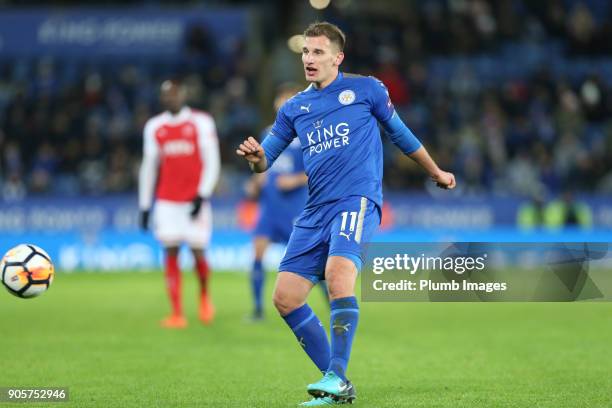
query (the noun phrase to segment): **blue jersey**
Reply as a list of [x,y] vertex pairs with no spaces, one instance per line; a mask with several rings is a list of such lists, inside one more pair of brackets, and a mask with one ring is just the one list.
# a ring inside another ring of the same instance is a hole
[[[285,215],[292,220],[299,214],[304,207],[307,199],[308,193],[306,185],[289,191],[280,190],[275,183],[279,175],[295,175],[304,172],[304,167],[301,148],[299,140],[294,140],[275,161],[267,173],[267,178],[262,188],[260,196],[260,203],[262,207],[262,211],[270,211],[277,216]],[[269,132],[269,128],[264,133],[266,136]]]
[[[307,209],[350,196],[360,196],[368,198],[378,206],[382,206],[383,153],[380,133],[377,121],[386,122],[394,115],[394,109],[385,86],[376,78],[339,73],[336,79],[330,85],[320,90],[312,85],[286,102],[279,111],[268,138],[279,138],[284,149],[296,136],[300,139],[305,171],[308,176],[309,199],[306,205]],[[269,163],[273,162],[277,153],[266,147],[266,156]]]

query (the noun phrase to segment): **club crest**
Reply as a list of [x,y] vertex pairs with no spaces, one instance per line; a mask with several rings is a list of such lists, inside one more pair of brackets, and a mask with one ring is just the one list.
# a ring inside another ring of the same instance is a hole
[[348,105],[354,102],[355,98],[356,98],[355,93],[351,90],[344,90],[339,94],[338,99],[339,102],[344,105]]

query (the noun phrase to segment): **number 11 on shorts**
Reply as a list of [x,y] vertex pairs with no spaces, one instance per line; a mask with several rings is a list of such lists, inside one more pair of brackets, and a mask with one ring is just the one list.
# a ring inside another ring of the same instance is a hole
[[[345,211],[341,213],[342,221],[340,230],[340,235],[347,236],[347,239],[349,239],[348,237],[355,229],[355,227],[357,219],[357,212],[355,211],[351,212]],[[348,232],[348,234],[346,229],[347,227],[347,222],[349,214],[350,214],[350,223]]]

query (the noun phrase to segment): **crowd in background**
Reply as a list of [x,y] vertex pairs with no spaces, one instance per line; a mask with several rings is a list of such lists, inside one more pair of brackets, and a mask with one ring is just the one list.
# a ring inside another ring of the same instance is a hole
[[[348,35],[344,70],[376,76],[386,84],[398,112],[443,167],[456,172],[464,194],[554,195],[569,190],[592,193],[612,193],[612,33],[612,6],[604,1],[553,0],[533,2],[513,0],[457,0],[417,2],[375,2],[347,0],[332,3],[319,17],[339,24]],[[247,176],[247,168],[233,154],[237,142],[245,136],[258,134],[270,121],[269,89],[286,78],[270,70],[282,53],[273,53],[272,44],[285,44],[287,37],[302,28],[314,14],[296,6],[287,23],[273,31],[263,29],[264,47],[259,62],[248,58],[239,48],[233,57],[216,60],[210,44],[195,34],[186,47],[187,61],[161,62],[125,61],[121,63],[62,60],[47,57],[19,60],[0,60],[0,186],[3,198],[19,198],[28,193],[93,194],[135,192],[144,121],[160,110],[156,95],[160,81],[170,76],[182,78],[189,85],[191,105],[209,110],[217,120],[224,170],[219,194],[237,193],[239,180]],[[414,164],[386,141],[385,182],[388,189],[422,188],[425,176]],[[266,26],[280,18],[274,14],[261,17],[260,24]],[[191,54],[204,54],[205,65]],[[299,54],[291,55],[299,65]]]
[[190,105],[197,109],[205,109],[214,114],[225,163],[232,161],[230,136],[254,132],[261,122],[252,87],[255,81],[253,68],[238,51],[234,58],[208,59],[204,63],[196,58],[186,65],[184,61],[171,62],[163,61],[115,64],[101,61],[61,60],[51,58],[29,59],[0,63],[0,185],[4,199],[19,199],[29,193],[56,193],[64,195],[122,193],[135,191],[142,150],[142,133],[145,121],[163,110],[158,101],[161,81],[169,78],[178,79],[187,85]]
[[[474,0],[470,1],[425,2],[408,7],[399,7],[390,14],[381,8],[378,12],[330,16],[348,28],[348,60],[358,73],[371,72],[385,83],[400,114],[445,168],[453,169],[459,176],[464,193],[483,193],[533,195],[555,195],[567,190],[612,193],[612,101],[610,94],[612,75],[612,7],[604,2],[553,1],[525,2],[509,0],[495,1]],[[386,161],[386,181],[390,187],[403,188],[422,184],[423,176],[419,169],[396,150],[388,149],[391,160]]]

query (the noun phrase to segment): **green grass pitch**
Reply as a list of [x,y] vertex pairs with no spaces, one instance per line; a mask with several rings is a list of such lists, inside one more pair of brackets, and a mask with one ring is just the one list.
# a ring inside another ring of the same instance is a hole
[[[269,301],[267,320],[260,324],[247,324],[244,318],[251,306],[246,274],[218,273],[213,276],[212,291],[218,312],[216,322],[210,327],[201,326],[196,319],[196,283],[191,274],[185,275],[183,292],[190,328],[178,332],[158,329],[158,320],[169,311],[161,273],[59,274],[53,287],[39,299],[22,300],[0,291],[0,387],[67,386],[70,391],[70,402],[53,404],[27,403],[27,407],[291,407],[307,399],[304,385],[320,377],[282,320],[275,315]],[[361,303],[361,318],[348,372],[358,391],[357,407],[612,407],[612,305],[608,303]],[[328,327],[328,314],[320,292],[312,292],[311,303]],[[268,289],[271,293],[273,275],[269,276]]]

